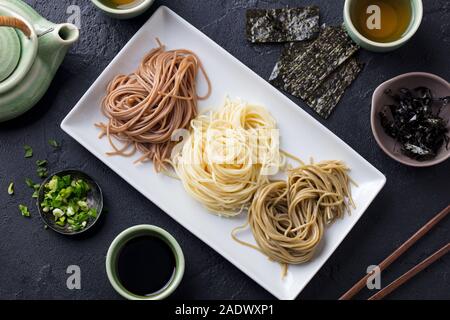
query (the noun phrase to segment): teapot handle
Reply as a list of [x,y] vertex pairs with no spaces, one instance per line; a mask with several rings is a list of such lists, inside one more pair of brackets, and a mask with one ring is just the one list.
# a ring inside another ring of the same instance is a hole
[[3,26],[16,28],[20,30],[21,30],[29,39],[31,35],[31,31],[27,25],[21,20],[17,18],[8,16],[0,16],[0,27]]

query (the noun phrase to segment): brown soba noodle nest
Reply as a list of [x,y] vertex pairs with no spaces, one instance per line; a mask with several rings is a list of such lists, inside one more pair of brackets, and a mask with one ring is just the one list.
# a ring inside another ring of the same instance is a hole
[[[350,191],[350,179],[348,175],[348,168],[341,161],[324,161],[319,163],[304,164],[297,168],[288,171],[288,181],[277,181],[271,182],[259,188],[254,198],[248,213],[248,221],[246,225],[233,230],[233,238],[237,241],[260,251],[266,255],[272,260],[279,262],[285,266],[284,273],[288,264],[298,264],[306,262],[312,258],[319,243],[323,237],[326,226],[332,223],[337,219],[343,217],[350,205],[354,206]],[[257,244],[257,246],[244,242],[236,237],[235,233],[247,227],[249,224]]]
[[[192,51],[184,49],[166,51],[164,46],[158,41],[159,47],[152,50],[145,56],[136,71],[128,75],[118,75],[108,84],[107,93],[102,102],[102,112],[110,120],[106,123],[97,123],[96,126],[102,130],[100,138],[106,135],[113,149],[108,155],[133,156],[138,150],[143,154],[136,162],[153,161],[156,171],[166,170],[166,161],[170,158],[170,154],[175,143],[172,139],[172,134],[178,129],[188,129],[190,122],[197,114],[197,101],[209,97],[211,90],[211,84],[199,59]],[[196,79],[200,69],[207,81],[208,91],[204,97],[197,96]],[[117,145],[113,138],[122,144]]]

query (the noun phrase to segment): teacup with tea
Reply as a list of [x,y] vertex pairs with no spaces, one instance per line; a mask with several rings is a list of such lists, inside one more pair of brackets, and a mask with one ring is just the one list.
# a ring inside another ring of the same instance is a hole
[[422,19],[423,11],[422,0],[346,0],[344,8],[344,24],[351,38],[362,47],[368,50],[380,52],[389,51],[393,50],[401,46],[411,38],[419,28]]

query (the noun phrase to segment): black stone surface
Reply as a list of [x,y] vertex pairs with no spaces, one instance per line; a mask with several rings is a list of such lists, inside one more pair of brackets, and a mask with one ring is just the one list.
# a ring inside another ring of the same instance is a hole
[[[268,8],[317,4],[321,10],[321,23],[338,24],[342,22],[342,0],[286,1],[226,0],[156,1],[151,10],[142,16],[128,21],[114,20],[103,15],[86,0],[26,0],[40,13],[54,22],[64,22],[68,16],[65,9],[72,4],[79,5],[82,13],[81,38],[65,59],[45,97],[34,109],[18,119],[0,125],[0,299],[113,299],[120,298],[109,284],[104,267],[106,251],[110,243],[119,232],[132,225],[143,223],[155,224],[168,230],[180,241],[186,256],[186,271],[182,284],[171,298],[202,299],[271,299],[271,295],[235,267],[152,204],[76,142],[60,130],[59,124],[110,61],[159,5],[166,4],[263,77],[268,78],[282,48],[277,45],[252,45],[245,39],[245,9],[255,7]],[[378,263],[436,213],[450,203],[450,161],[430,168],[422,169],[409,168],[390,159],[377,146],[370,130],[369,115],[371,94],[378,84],[398,74],[413,71],[428,71],[450,80],[449,54],[450,50],[450,3],[445,0],[426,0],[422,26],[416,35],[406,46],[392,53],[376,54],[363,51],[360,56],[366,67],[328,120],[323,120],[297,98],[292,100],[340,137],[387,176],[386,186],[345,240],[301,294],[300,299],[336,299],[366,272],[367,266]],[[69,168],[81,169],[96,178],[103,188],[108,212],[95,231],[81,238],[64,237],[44,228],[24,181],[25,177],[36,178],[34,160],[47,158],[53,171]],[[450,257],[445,257],[388,297],[390,299],[450,299]],[[383,286],[449,241],[450,223],[448,218],[381,276]],[[67,290],[65,268],[73,264],[81,266],[81,290]],[[29,204],[32,215],[31,219],[22,217],[17,207],[19,203]],[[32,160],[23,159],[23,144],[32,145],[35,154]],[[61,151],[55,151],[46,143],[51,137],[62,142]],[[10,180],[16,183],[16,194],[11,197],[6,193]],[[366,298],[373,293],[366,289],[357,298]]]

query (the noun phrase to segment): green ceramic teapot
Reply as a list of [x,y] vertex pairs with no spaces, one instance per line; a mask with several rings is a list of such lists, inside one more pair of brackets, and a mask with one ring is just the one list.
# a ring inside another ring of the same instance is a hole
[[34,106],[46,92],[69,47],[79,38],[79,31],[77,27],[68,23],[56,25],[46,20],[24,2],[20,0],[0,0],[0,122],[12,119],[24,113]]

